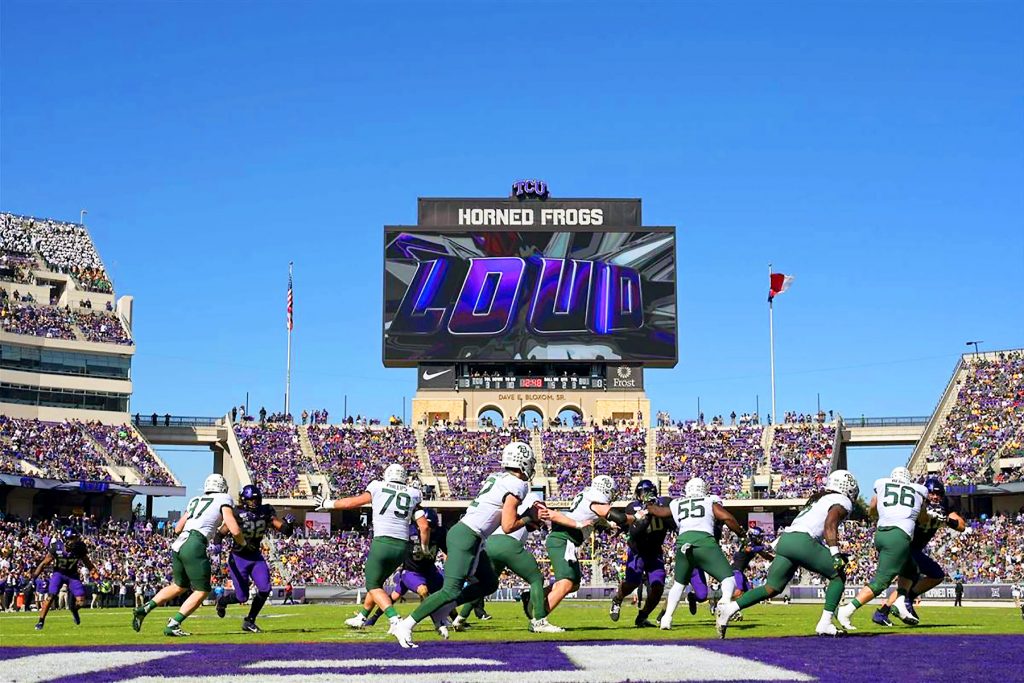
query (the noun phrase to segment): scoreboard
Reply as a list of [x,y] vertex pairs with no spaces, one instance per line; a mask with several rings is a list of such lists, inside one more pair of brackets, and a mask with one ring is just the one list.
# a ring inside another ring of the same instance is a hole
[[[677,360],[675,227],[641,227],[639,200],[511,198],[507,199],[420,199],[418,225],[384,227],[383,362],[387,367],[406,367],[429,363],[485,364],[490,363],[625,363],[651,367],[672,367]],[[508,389],[564,388],[561,377],[548,378],[514,376]],[[572,388],[589,389],[601,377],[569,377]]]

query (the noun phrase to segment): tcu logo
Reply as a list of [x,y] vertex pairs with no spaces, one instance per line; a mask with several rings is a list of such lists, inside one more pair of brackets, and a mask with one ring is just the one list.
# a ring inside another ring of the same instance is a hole
[[[465,267],[463,261],[446,258],[420,262],[392,323],[391,332],[395,334],[433,335],[445,330],[452,335],[498,335],[508,331],[522,305],[527,305],[526,325],[535,334],[558,334],[588,332],[598,335],[641,328],[643,324],[641,280],[637,270],[624,266],[581,260],[546,258],[528,274],[526,260],[516,257],[471,258],[453,306],[449,306],[454,290],[448,281],[460,277],[459,267]],[[529,275],[537,280],[533,296],[524,295],[524,282]]]
[[520,180],[512,183],[512,194],[517,197],[532,196],[539,198],[546,198],[549,194],[547,183],[541,180]]

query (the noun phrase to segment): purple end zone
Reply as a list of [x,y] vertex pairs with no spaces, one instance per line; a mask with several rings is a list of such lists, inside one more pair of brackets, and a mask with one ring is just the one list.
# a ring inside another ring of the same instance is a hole
[[[218,645],[188,641],[176,646],[120,646],[39,648],[23,647],[0,648],[0,658],[5,660],[25,656],[60,653],[72,661],[78,652],[80,658],[110,650],[164,652],[167,657],[140,664],[51,679],[63,683],[128,680],[140,676],[205,678],[274,675],[331,676],[344,680],[353,675],[383,673],[391,677],[430,673],[505,672],[507,680],[528,681],[530,671],[564,672],[567,680],[585,680],[585,674],[559,647],[614,645],[636,647],[642,656],[614,662],[616,674],[621,673],[622,680],[643,681],[658,661],[657,648],[685,645],[776,666],[824,681],[851,682],[895,680],[906,681],[966,680],[1010,682],[1023,679],[1020,662],[1024,661],[1024,635],[909,635],[887,636],[856,635],[837,639],[806,637],[641,642],[635,641],[585,641],[489,642],[424,642],[417,650],[404,650],[392,643],[315,643]],[[364,665],[345,667],[289,667],[287,663],[343,659],[381,659],[382,666]],[[416,666],[415,661],[424,659],[481,658],[501,662],[484,668],[473,664]],[[270,669],[252,669],[246,665],[271,660],[280,664]],[[411,666],[394,669],[394,661],[408,661]],[[681,677],[694,681],[692,672],[680,672]],[[715,659],[700,657],[712,668]]]

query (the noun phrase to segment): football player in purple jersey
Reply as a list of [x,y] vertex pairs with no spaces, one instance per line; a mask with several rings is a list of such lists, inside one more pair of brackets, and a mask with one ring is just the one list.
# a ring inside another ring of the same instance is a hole
[[[629,525],[627,530],[628,546],[624,578],[612,600],[609,615],[613,622],[619,620],[622,601],[640,586],[648,585],[647,600],[640,608],[634,623],[638,627],[655,627],[647,618],[660,601],[664,590],[665,578],[664,544],[667,533],[676,528],[672,518],[661,518],[650,516],[643,516]],[[667,506],[671,499],[658,497],[658,487],[649,478],[639,481],[635,489],[636,500],[626,505],[626,514],[635,516],[638,511],[645,510],[648,504]]]
[[79,568],[83,565],[92,571],[96,568],[88,556],[88,549],[74,528],[68,527],[50,539],[46,555],[29,577],[25,587],[33,586],[40,573],[51,563],[54,568],[48,586],[47,596],[41,608],[35,630],[43,630],[46,617],[54,599],[65,584],[73,597],[69,602],[69,609],[75,624],[80,625],[79,609],[85,605],[85,591],[79,576]]
[[[289,537],[294,531],[294,518],[287,514],[283,519],[277,517],[273,506],[263,504],[262,494],[258,486],[249,483],[240,491],[237,518],[246,545],[231,549],[228,562],[229,572],[234,588],[234,592],[226,592],[217,602],[216,610],[218,617],[224,618],[228,605],[244,603],[250,598],[250,586],[255,585],[256,593],[253,597],[249,612],[242,622],[242,631],[254,633],[262,632],[255,621],[270,595],[271,585],[269,566],[263,556],[261,545],[267,530],[272,528]],[[222,528],[220,533],[226,533],[226,528]]]

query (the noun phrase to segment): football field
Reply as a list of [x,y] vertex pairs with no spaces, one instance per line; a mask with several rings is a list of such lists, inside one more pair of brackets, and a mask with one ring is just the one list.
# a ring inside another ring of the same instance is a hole
[[[1024,660],[1024,624],[1018,611],[1006,608],[922,606],[920,626],[883,628],[870,622],[872,610],[865,608],[854,617],[859,630],[837,640],[809,636],[820,613],[820,605],[763,605],[747,610],[743,621],[731,624],[726,641],[718,640],[706,605],[693,617],[682,605],[671,631],[633,627],[634,608],[626,608],[618,624],[608,619],[606,602],[563,603],[551,621],[567,628],[567,633],[538,636],[529,633],[519,603],[487,603],[493,618],[443,641],[425,622],[416,629],[418,649],[402,650],[388,634],[383,621],[373,628],[355,631],[340,623],[354,612],[351,605],[268,606],[260,618],[263,634],[242,633],[240,627],[244,609],[234,608],[223,621],[205,607],[184,624],[192,637],[175,639],[162,636],[161,627],[176,610],[162,607],[148,617],[140,634],[131,630],[129,609],[82,611],[83,625],[75,628],[67,612],[52,612],[42,633],[34,630],[36,614],[0,614],[0,681],[202,681],[219,683],[243,679],[279,683],[326,681],[356,682],[407,679],[421,683],[515,681],[538,683],[561,681],[804,680],[1021,680],[1020,662]],[[400,607],[403,614],[412,608],[408,602]]]

